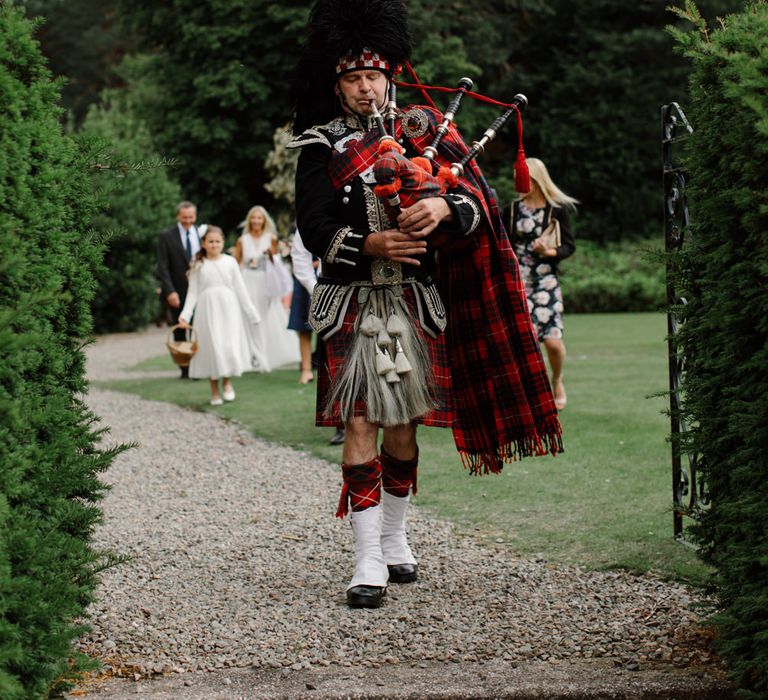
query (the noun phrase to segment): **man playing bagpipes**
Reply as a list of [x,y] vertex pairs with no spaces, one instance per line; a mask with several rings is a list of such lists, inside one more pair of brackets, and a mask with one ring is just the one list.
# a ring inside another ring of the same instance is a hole
[[[411,48],[403,0],[318,0],[311,11],[307,38],[296,70],[293,148],[301,148],[296,179],[297,222],[307,248],[322,259],[322,274],[313,294],[309,320],[326,347],[318,375],[317,426],[346,425],[342,467],[343,485],[337,516],[350,515],[355,547],[355,569],[347,590],[347,603],[354,607],[379,607],[389,582],[404,583],[417,580],[417,561],[406,538],[405,518],[411,491],[415,494],[418,457],[416,424],[451,427],[462,460],[472,473],[499,472],[506,460],[562,451],[560,428],[545,368],[531,322],[517,264],[499,216],[497,203],[473,158],[451,171],[448,167],[471,155],[455,127],[433,108],[414,106],[398,111],[389,95],[394,72],[408,60]],[[385,108],[392,135],[383,137]],[[411,158],[425,155],[430,158],[415,165]]]

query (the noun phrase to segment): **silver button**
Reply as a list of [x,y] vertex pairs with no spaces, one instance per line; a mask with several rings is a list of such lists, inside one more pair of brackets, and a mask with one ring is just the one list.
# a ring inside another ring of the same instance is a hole
[[343,203],[344,204],[348,204],[350,200],[349,197],[343,197],[342,201]]
[[349,193],[351,192],[352,188],[350,185],[345,185],[343,189],[344,189],[344,192]]

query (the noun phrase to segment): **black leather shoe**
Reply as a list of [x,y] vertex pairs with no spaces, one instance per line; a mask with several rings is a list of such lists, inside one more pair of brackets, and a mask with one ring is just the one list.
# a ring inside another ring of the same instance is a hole
[[336,433],[333,436],[329,441],[329,445],[340,445],[344,443],[345,439],[345,429],[337,429]]
[[351,607],[376,608],[380,607],[387,588],[370,586],[360,585],[351,588],[347,590],[346,595],[347,605]]
[[418,576],[416,564],[404,563],[405,564],[388,565],[389,581],[395,583],[407,583],[417,581]]

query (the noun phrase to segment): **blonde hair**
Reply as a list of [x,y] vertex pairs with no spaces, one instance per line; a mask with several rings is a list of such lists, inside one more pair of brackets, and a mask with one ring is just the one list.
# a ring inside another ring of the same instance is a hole
[[252,207],[249,210],[243,222],[239,223],[239,228],[243,228],[243,233],[251,233],[251,218],[254,212],[259,211],[263,216],[265,221],[262,233],[270,234],[273,238],[277,238],[277,230],[274,221],[263,206],[257,205]]
[[537,158],[526,158],[531,181],[536,181],[542,195],[549,204],[554,207],[567,207],[574,209],[579,202],[578,200],[566,194],[555,185],[543,161]]

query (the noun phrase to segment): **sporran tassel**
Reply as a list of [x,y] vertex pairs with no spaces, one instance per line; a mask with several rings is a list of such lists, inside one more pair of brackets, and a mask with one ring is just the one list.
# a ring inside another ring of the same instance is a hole
[[401,380],[396,369],[394,363],[392,369],[387,373],[385,378],[388,383],[391,384],[399,383]]
[[395,369],[397,373],[401,375],[411,372],[413,368],[404,353],[399,338],[396,342],[396,348],[397,350],[395,358]]
[[[385,426],[405,425],[437,407],[431,391],[434,384],[427,347],[403,298],[400,287],[364,290],[359,293],[358,330],[348,351],[344,368],[336,377],[329,391],[326,407],[326,416],[336,416],[335,405],[342,421],[346,422],[353,417],[356,402],[365,402],[367,421]],[[386,329],[390,344],[383,349],[378,343],[381,330]],[[383,318],[388,309],[386,325]],[[390,352],[396,357],[394,362]]]
[[381,319],[376,316],[371,311],[360,324],[359,331],[368,337],[372,337],[378,334],[384,327]]
[[393,308],[387,322],[386,328],[388,335],[395,337],[401,337],[406,331],[405,325],[401,319],[396,315]]
[[376,371],[378,375],[382,376],[386,375],[390,372],[395,370],[395,366],[388,353],[382,351],[380,347],[377,344],[376,363]]

